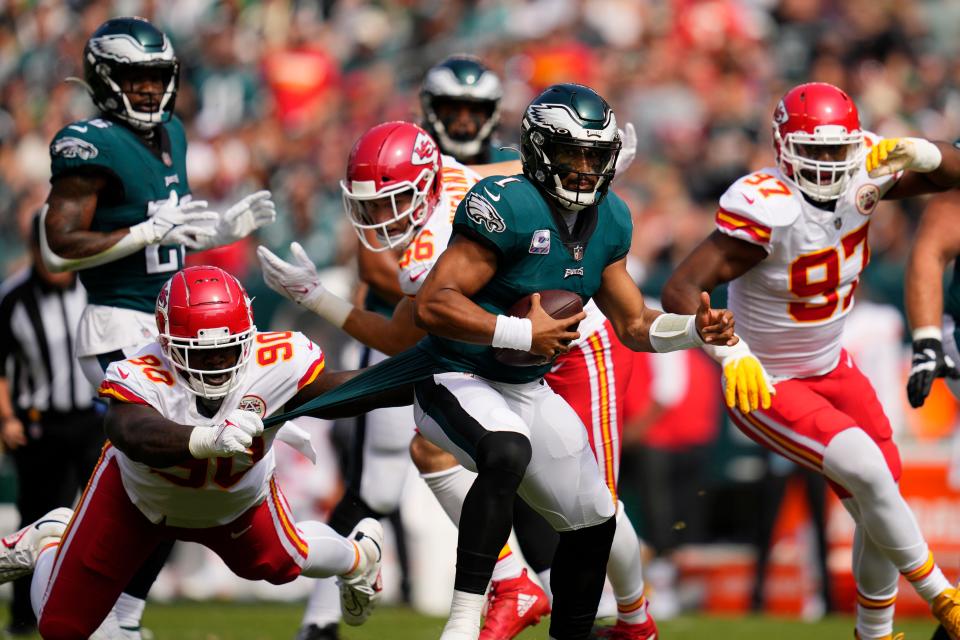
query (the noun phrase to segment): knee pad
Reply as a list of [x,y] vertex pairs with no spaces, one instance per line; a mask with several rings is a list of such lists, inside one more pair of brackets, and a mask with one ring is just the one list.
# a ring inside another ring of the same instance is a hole
[[532,446],[530,440],[524,435],[512,432],[490,432],[482,437],[477,445],[475,459],[477,467],[479,473],[488,472],[512,476],[518,481],[523,478],[532,456]]
[[855,496],[861,493],[875,490],[895,481],[882,451],[866,432],[859,428],[854,427],[843,431],[835,436],[826,447],[823,458],[823,467],[825,475],[842,486]]

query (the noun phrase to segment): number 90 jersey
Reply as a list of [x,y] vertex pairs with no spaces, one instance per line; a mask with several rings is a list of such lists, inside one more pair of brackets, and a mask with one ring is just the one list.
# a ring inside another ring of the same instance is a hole
[[443,155],[440,177],[441,183],[441,198],[435,210],[404,251],[399,261],[399,279],[400,287],[404,294],[411,296],[416,295],[427,275],[442,253],[447,248],[453,229],[452,224],[457,208],[471,187],[480,180],[480,176],[474,171],[451,156]]
[[[318,346],[299,332],[256,333],[250,361],[241,373],[242,381],[235,390],[225,397],[216,415],[208,419],[197,412],[197,399],[175,380],[177,373],[156,342],[148,344],[133,358],[110,364],[98,394],[115,401],[147,405],[174,422],[190,426],[219,425],[234,408],[252,411],[263,418],[279,411],[300,389],[314,381],[324,369],[324,354]],[[228,523],[267,497],[275,464],[272,443],[278,428],[273,428],[253,440],[253,456],[246,454],[216,459],[191,459],[180,465],[159,469],[134,461],[121,451],[116,452],[123,484],[131,501],[153,522],[182,527],[203,528]]]
[[[868,231],[870,218],[884,194],[894,185],[900,174],[871,180],[862,165],[838,200],[834,211],[818,208],[805,199],[802,193],[774,167],[741,177],[722,195],[716,217],[716,227],[720,232],[763,247],[768,253],[767,258],[730,283],[728,307],[735,313],[737,331],[771,375],[785,378],[808,377],[830,372],[839,361],[844,318],[852,307],[860,275],[869,260]],[[877,140],[875,135],[867,133],[865,143],[869,147]]]

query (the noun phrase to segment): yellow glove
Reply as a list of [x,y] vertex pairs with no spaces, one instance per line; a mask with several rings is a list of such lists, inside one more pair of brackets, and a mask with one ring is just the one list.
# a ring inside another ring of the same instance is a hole
[[871,178],[876,178],[905,170],[909,170],[921,173],[927,173],[933,171],[939,167],[942,161],[942,155],[938,147],[929,141],[922,138],[905,137],[884,139],[873,145],[866,157],[865,167]]
[[703,349],[721,365],[723,372],[722,381],[726,403],[729,408],[737,407],[742,413],[748,413],[759,408],[769,409],[771,405],[771,397],[776,391],[761,363],[751,352],[745,341],[741,338],[737,344],[730,347],[707,345]]

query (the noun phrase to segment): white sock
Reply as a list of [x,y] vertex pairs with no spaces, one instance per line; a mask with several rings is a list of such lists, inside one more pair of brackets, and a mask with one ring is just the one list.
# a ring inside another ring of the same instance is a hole
[[553,596],[550,584],[551,574],[551,569],[549,568],[542,571],[537,574],[541,586],[546,593],[551,607],[553,604]]
[[309,546],[307,557],[302,569],[302,575],[314,578],[323,578],[345,574],[356,568],[358,559],[362,559],[360,550],[353,542],[341,536],[326,524],[318,521],[300,521],[296,525],[302,536]]
[[321,627],[338,623],[341,615],[341,607],[338,587],[334,578],[325,578],[315,580],[315,585],[309,597],[302,621],[300,626],[308,626],[312,624]]
[[122,592],[113,608],[120,626],[127,629],[136,629],[140,627],[142,617],[146,602],[145,600],[130,595]]
[[876,443],[860,428],[850,428],[836,435],[825,449],[823,460],[824,474],[845,488],[853,496],[859,516],[857,520],[878,550],[909,580],[920,595],[929,602],[951,585],[935,563],[913,514],[900,492]]
[[647,622],[647,607],[644,598],[644,586],[640,543],[633,526],[626,514],[622,502],[618,501],[616,534],[613,541],[607,566],[607,574],[614,592],[618,607],[618,619],[629,624],[641,624]]
[[458,526],[464,500],[475,479],[477,474],[469,471],[459,464],[455,466],[441,471],[421,474],[421,476],[435,496],[439,503],[454,525]]
[[30,594],[32,607],[36,618],[39,621],[47,590],[50,580],[56,554],[57,546],[51,546],[42,550],[35,563],[31,584]]
[[510,550],[506,555],[498,560],[494,567],[491,579],[493,581],[499,581],[515,578],[521,575],[523,567],[519,559],[515,553]]
[[480,622],[482,607],[485,600],[485,594],[475,594],[454,590],[450,615],[441,636],[441,640],[467,638],[477,639],[480,631]]

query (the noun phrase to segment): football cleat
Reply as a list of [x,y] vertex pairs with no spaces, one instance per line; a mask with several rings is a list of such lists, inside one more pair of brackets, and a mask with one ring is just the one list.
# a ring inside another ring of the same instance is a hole
[[627,623],[621,620],[617,620],[616,624],[610,627],[595,628],[593,638],[608,640],[657,640],[658,634],[656,625],[652,617],[648,615],[647,621],[643,623],[633,624]]
[[868,638],[861,636],[855,628],[854,632],[854,636],[856,640],[904,640],[906,634],[902,633],[890,634],[882,636],[875,638]]
[[369,616],[378,601],[382,590],[381,568],[384,533],[378,520],[366,518],[359,522],[348,538],[357,546],[360,557],[357,567],[351,572],[338,578],[343,620],[347,625],[356,626],[362,624]]
[[0,583],[8,582],[29,574],[33,571],[36,560],[41,550],[50,544],[58,543],[66,529],[74,511],[69,508],[58,508],[51,511],[33,523],[0,540]]
[[487,612],[478,640],[511,640],[526,628],[538,624],[542,616],[549,615],[550,609],[548,598],[543,589],[528,577],[526,568],[518,577],[509,579],[491,582],[491,587],[488,595]]
[[931,607],[933,614],[940,622],[950,638],[955,640],[960,639],[960,589],[956,588],[949,588],[936,597],[932,603]]

